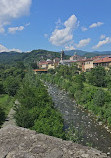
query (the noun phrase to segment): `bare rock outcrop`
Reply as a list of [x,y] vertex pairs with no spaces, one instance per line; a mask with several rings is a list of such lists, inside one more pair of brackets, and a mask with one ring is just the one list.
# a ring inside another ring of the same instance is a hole
[[102,152],[92,148],[86,147],[83,146],[69,141],[65,141],[58,138],[53,137],[42,134],[38,134],[34,131],[27,129],[10,125],[0,129],[0,158],[107,158],[107,155],[103,153]]

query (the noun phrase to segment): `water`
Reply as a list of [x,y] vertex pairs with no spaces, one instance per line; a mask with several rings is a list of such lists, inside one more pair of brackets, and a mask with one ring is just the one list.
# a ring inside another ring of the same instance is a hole
[[92,115],[87,112],[87,110],[85,110],[77,106],[76,102],[72,99],[69,96],[65,91],[61,90],[56,86],[55,85],[47,84],[48,88],[48,91],[52,98],[55,104],[55,107],[62,113],[64,121],[65,128],[69,127],[70,123],[71,124],[75,127],[80,130],[82,130],[83,136],[84,139],[80,142],[84,145],[88,143],[92,144],[93,147],[98,149],[106,153],[110,153],[110,157],[111,155],[111,133],[110,133],[101,125],[99,125],[99,124]]

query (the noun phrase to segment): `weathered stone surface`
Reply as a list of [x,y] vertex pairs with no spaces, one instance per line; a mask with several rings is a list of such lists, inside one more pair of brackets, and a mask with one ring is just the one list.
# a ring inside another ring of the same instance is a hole
[[60,139],[49,136],[42,134],[38,134],[34,131],[10,125],[0,129],[0,158],[105,158],[109,157],[105,154],[95,149],[87,147],[85,147],[81,145],[73,143],[69,141],[64,141]]

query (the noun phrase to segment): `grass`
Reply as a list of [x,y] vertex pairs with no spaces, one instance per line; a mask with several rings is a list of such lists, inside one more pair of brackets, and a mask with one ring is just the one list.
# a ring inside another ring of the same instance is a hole
[[14,99],[6,94],[2,94],[4,95],[0,95],[0,108],[1,106],[4,110],[6,116],[7,116],[11,108],[12,108]]
[[84,86],[87,88],[101,88],[105,91],[108,91],[108,88],[99,87],[88,84],[89,83],[84,82]]

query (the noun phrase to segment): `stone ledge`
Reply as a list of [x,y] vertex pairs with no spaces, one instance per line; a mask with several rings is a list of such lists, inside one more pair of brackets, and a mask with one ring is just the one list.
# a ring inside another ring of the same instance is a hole
[[95,149],[83,146],[79,144],[73,143],[70,141],[65,141],[61,139],[49,136],[42,134],[38,134],[34,131],[27,129],[10,125],[0,129],[0,158],[107,158],[108,156],[100,151],[99,151]]

